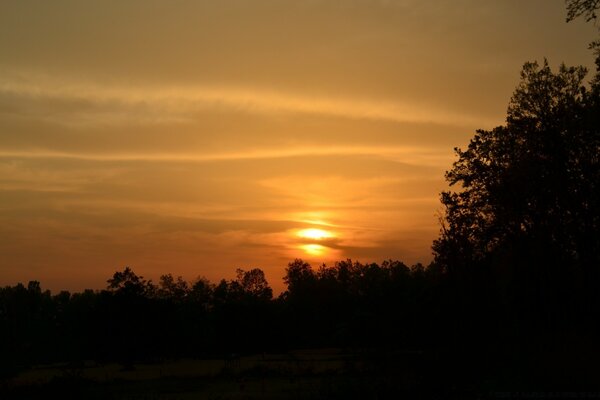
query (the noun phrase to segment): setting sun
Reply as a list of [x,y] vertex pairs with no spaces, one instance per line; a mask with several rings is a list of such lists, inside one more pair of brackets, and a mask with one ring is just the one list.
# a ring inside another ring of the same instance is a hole
[[317,244],[304,244],[306,245],[301,245],[300,248],[306,253],[310,255],[317,256],[323,255],[326,251],[327,247]]
[[317,240],[321,240],[331,238],[334,236],[331,232],[325,230],[313,228],[308,228],[310,229],[304,229],[299,231],[297,234],[299,237],[308,239]]

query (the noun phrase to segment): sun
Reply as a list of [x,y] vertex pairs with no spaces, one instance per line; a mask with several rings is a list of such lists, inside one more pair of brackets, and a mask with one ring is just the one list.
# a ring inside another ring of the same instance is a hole
[[334,236],[331,232],[325,230],[313,228],[309,228],[307,229],[303,229],[297,232],[297,236],[301,238],[309,239],[314,240],[321,240],[331,238]]
[[326,247],[318,244],[305,244],[300,246],[301,249],[306,253],[310,255],[317,256],[319,256],[325,253],[327,249]]
[[329,230],[314,228],[297,229],[294,233],[300,243],[298,247],[305,253],[312,256],[322,256],[328,253],[331,249],[329,246],[330,242],[337,237],[337,234]]

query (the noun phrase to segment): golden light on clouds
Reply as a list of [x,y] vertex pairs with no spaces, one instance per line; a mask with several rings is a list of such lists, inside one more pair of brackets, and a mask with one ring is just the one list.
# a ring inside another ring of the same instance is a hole
[[327,247],[317,244],[302,244],[304,245],[300,245],[300,248],[307,254],[311,256],[321,256],[325,254],[327,250]]
[[314,240],[321,240],[330,238],[334,237],[332,232],[321,229],[313,228],[303,229],[298,231],[297,236],[303,238]]
[[[324,256],[331,252],[326,243],[334,239],[340,239],[332,231],[318,228],[304,228],[296,231],[295,236],[303,242],[299,247],[301,249],[309,256]],[[315,243],[320,242],[322,243]]]
[[[430,123],[441,123],[462,126],[470,126],[480,124],[488,125],[495,123],[494,119],[457,112],[447,108],[425,103],[417,105],[415,100],[403,99],[392,102],[384,99],[340,98],[306,94],[288,93],[263,88],[225,87],[216,87],[209,85],[195,87],[183,86],[162,86],[141,87],[110,84],[98,84],[66,78],[49,77],[31,70],[24,74],[0,69],[0,93],[35,98],[59,99],[64,101],[83,100],[109,107],[99,116],[107,123],[122,123],[136,121],[140,122],[173,123],[190,121],[199,109],[208,108],[229,108],[245,112],[264,114],[272,114],[291,113],[324,115],[343,118],[378,120],[397,122]],[[78,118],[89,123],[98,122],[88,113]],[[62,123],[72,124],[71,120]]]

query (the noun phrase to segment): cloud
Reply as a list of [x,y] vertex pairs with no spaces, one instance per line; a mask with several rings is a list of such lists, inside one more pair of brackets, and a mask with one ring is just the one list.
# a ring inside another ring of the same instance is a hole
[[[46,76],[40,73],[3,71],[0,78],[0,94],[40,99],[89,102],[100,108],[97,117],[89,110],[81,113],[79,118],[81,123],[108,122],[122,123],[129,118],[136,121],[163,122],[181,122],[193,119],[194,112],[209,107],[232,108],[242,112],[274,114],[281,113],[292,113],[326,115],[354,119],[381,120],[399,122],[430,123],[464,126],[494,125],[498,121],[492,121],[482,117],[405,100],[369,99],[316,96],[304,94],[282,92],[268,88],[237,87],[205,85],[201,86],[185,86],[151,85],[141,86],[91,82]],[[73,123],[72,119],[64,123]]]
[[448,151],[414,146],[389,146],[385,147],[373,146],[321,146],[287,147],[251,149],[234,152],[192,153],[155,153],[149,152],[141,153],[104,153],[74,152],[43,150],[0,150],[0,158],[9,159],[67,159],[85,161],[108,162],[166,162],[201,163],[225,161],[260,160],[306,157],[341,156],[364,156],[384,159],[407,164],[417,164],[423,166],[432,165],[436,166],[447,165],[452,158]]

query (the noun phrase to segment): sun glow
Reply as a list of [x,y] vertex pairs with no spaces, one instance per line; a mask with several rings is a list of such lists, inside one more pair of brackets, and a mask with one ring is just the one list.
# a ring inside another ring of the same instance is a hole
[[310,255],[317,256],[321,255],[325,253],[327,249],[326,247],[318,244],[305,244],[300,246],[301,249],[306,253]]
[[313,228],[308,228],[310,229],[305,229],[298,231],[297,236],[301,238],[309,239],[314,240],[321,240],[331,238],[334,236],[331,232],[325,230]]
[[[331,231],[323,229],[313,228],[305,228],[295,232],[295,235],[304,243],[298,246],[305,253],[312,256],[321,256],[329,252],[330,248],[325,245],[330,240],[337,236]],[[320,242],[322,243],[315,243]]]

